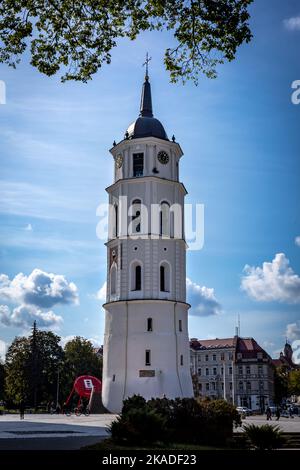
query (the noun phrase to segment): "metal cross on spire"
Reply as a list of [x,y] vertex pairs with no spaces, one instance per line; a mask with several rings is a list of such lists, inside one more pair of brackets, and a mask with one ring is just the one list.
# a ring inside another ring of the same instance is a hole
[[147,51],[146,55],[146,59],[144,63],[143,62],[143,66],[146,66],[146,70],[145,79],[147,80],[149,79],[148,70],[148,65],[150,61],[152,58],[151,56],[150,58]]

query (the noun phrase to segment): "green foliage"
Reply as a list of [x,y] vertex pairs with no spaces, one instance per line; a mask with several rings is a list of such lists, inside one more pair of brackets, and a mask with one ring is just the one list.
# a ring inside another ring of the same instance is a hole
[[266,424],[259,426],[252,424],[248,425],[244,425],[243,428],[247,437],[254,448],[258,450],[269,450],[279,448],[283,446],[284,440],[279,426],[274,426]]
[[3,400],[4,398],[4,393],[5,375],[5,370],[4,365],[0,360],[0,400]]
[[28,404],[36,406],[40,402],[49,400],[54,396],[57,382],[57,369],[63,358],[63,351],[59,343],[60,337],[49,331],[40,331],[35,329],[29,337],[16,337],[7,352],[5,366],[5,390],[7,398],[14,403],[18,403],[23,398]]
[[241,424],[240,417],[235,408],[222,400],[211,401],[197,400],[193,398],[188,398],[171,400],[164,398],[152,399],[146,402],[144,398],[136,395],[125,400],[120,417],[112,423],[110,430],[113,441],[124,444],[135,445],[147,442],[151,443],[161,441],[167,443],[179,443],[216,445],[220,444],[224,445],[232,436],[233,424]]
[[78,336],[66,343],[64,350],[64,362],[61,373],[61,396],[63,397],[63,401],[67,398],[72,388],[74,381],[78,376],[85,375],[92,375],[102,380],[102,361],[94,352],[92,343],[88,340]]
[[290,395],[300,395],[300,370],[292,370],[294,371],[290,371],[288,379],[288,390]]
[[165,426],[165,421],[163,417],[147,407],[142,408],[133,408],[129,410],[110,425],[109,429],[115,442],[121,442],[128,445],[137,445],[150,444],[159,441],[164,441],[166,437]]
[[79,80],[85,82],[105,63],[111,63],[111,52],[120,38],[128,38],[133,41],[142,31],[161,31],[168,30],[172,32],[175,40],[175,46],[165,51],[164,62],[172,81],[192,79],[196,84],[199,73],[211,78],[216,77],[216,66],[226,61],[232,61],[235,57],[237,49],[242,43],[250,41],[252,36],[248,25],[249,17],[248,7],[253,0],[203,0],[199,2],[192,0],[175,0],[169,1],[153,0],[62,0],[2,0],[0,4],[0,62],[15,67],[29,44],[31,55],[31,64],[44,74],[51,76],[62,70],[62,80]]
[[[29,337],[16,337],[8,349],[5,365],[5,397],[10,405],[17,404],[23,398],[27,405],[36,407],[40,404],[45,404],[52,401],[56,401],[57,384],[59,378],[59,402],[64,402],[71,390],[76,377],[87,374],[95,376],[101,379],[102,373],[102,360],[95,355],[91,342],[81,337],[77,337],[67,343],[64,350],[60,345],[60,337],[49,331],[40,331],[34,326],[32,333]],[[0,388],[1,386],[1,364],[0,366]]]
[[282,368],[276,368],[274,372],[274,400],[275,404],[280,405],[284,397],[285,399],[288,395],[288,374],[286,370]]

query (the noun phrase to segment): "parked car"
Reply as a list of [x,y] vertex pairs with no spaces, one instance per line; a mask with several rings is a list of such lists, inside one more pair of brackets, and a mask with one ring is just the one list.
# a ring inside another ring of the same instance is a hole
[[252,415],[252,411],[249,408],[245,407],[239,407],[241,406],[237,407],[237,411],[243,416],[248,416]]

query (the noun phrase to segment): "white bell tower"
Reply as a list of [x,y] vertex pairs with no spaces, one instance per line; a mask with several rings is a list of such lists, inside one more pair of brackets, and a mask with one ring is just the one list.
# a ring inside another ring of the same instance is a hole
[[193,396],[190,366],[188,328],[188,310],[190,306],[186,302],[186,243],[184,237],[184,198],[187,190],[179,180],[179,162],[183,152],[173,136],[170,142],[160,121],[153,117],[151,91],[147,69],[141,99],[140,114],[137,120],[128,127],[123,140],[113,146],[110,151],[114,159],[115,175],[113,184],[107,188],[110,206],[109,219],[109,237],[107,243],[107,297],[105,305],[105,323],[102,397],[104,406],[111,412],[120,412],[123,400],[136,393],[148,398],[165,396],[169,398]]

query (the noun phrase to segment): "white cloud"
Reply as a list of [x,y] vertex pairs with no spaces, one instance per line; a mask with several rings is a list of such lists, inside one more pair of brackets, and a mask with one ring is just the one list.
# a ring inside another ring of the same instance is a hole
[[297,236],[295,239],[295,244],[300,247],[300,236]]
[[300,339],[300,324],[298,321],[297,323],[295,322],[296,323],[287,324],[286,329],[285,335],[288,340],[293,341],[299,339]]
[[300,30],[300,16],[295,16],[297,17],[293,17],[286,19],[283,21],[285,28],[289,30],[289,31],[293,31]]
[[273,262],[264,262],[262,267],[255,267],[247,265],[243,268],[245,274],[241,282],[241,289],[245,291],[251,299],[259,301],[276,301],[290,303],[300,303],[300,278],[289,265],[289,261],[286,257],[284,253],[278,253],[272,261]]
[[25,226],[24,230],[27,231],[33,231],[33,228],[31,223],[29,223]]
[[204,316],[215,315],[221,313],[221,306],[217,300],[214,293],[214,289],[198,285],[188,278],[186,279],[187,295],[188,301],[191,305],[191,309],[190,314],[196,316]]
[[6,274],[0,274],[0,298],[10,302],[31,305],[41,308],[50,308],[57,304],[78,304],[78,291],[76,285],[72,282],[69,283],[64,276],[45,272],[39,269],[34,269],[28,277],[22,273],[17,274],[11,281]]
[[11,281],[6,274],[0,274],[0,297],[9,303],[14,304],[19,304],[15,308],[11,308],[7,305],[0,305],[0,323],[5,326],[22,327],[29,327],[35,320],[40,328],[58,328],[63,321],[62,317],[51,310],[54,305],[79,304],[78,291],[76,285],[71,282],[69,283],[64,276],[45,272],[39,269],[34,269],[28,277],[22,273],[17,274]]
[[55,314],[52,310],[46,311],[40,309],[34,306],[26,305],[21,305],[11,310],[5,305],[0,305],[0,323],[6,326],[19,327],[24,327],[24,328],[32,326],[32,325],[35,320],[39,328],[51,328],[59,326],[63,321],[62,317]]
[[5,342],[2,340],[0,340],[0,361],[3,361],[3,363],[5,359],[5,355],[7,350],[7,346],[6,342]]
[[99,300],[103,301],[104,303],[106,300],[106,293],[107,285],[106,281],[105,281],[102,286],[98,291],[96,294],[96,298]]

